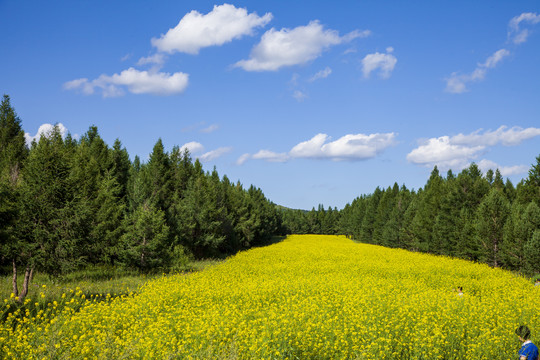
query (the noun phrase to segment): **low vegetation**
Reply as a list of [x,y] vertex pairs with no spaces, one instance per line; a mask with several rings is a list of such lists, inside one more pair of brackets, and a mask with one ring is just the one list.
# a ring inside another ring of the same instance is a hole
[[[505,359],[512,358],[520,344],[513,332],[518,325],[527,324],[532,330],[534,342],[540,333],[539,290],[524,278],[502,270],[466,261],[356,243],[344,237],[297,235],[271,246],[244,251],[224,262],[189,276],[177,275],[162,277],[149,281],[138,293],[103,301],[84,299],[84,307],[76,312],[69,303],[54,317],[48,318],[43,314],[27,314],[22,322],[14,328],[5,322],[0,328],[0,354],[6,358],[73,359],[152,358],[205,359],[396,359]],[[460,296],[453,289],[462,285],[464,294]]]

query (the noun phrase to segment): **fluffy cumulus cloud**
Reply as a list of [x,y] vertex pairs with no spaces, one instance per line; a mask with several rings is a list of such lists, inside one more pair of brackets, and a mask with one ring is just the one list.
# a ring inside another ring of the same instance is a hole
[[385,149],[395,144],[396,133],[379,133],[367,135],[363,134],[348,134],[334,141],[330,141],[330,136],[321,133],[308,140],[295,145],[288,153],[278,153],[267,150],[262,150],[253,155],[247,154],[242,155],[237,161],[239,165],[243,164],[249,159],[256,159],[277,162],[284,162],[294,158],[317,159],[327,159],[336,161],[347,160],[363,160],[375,157]]
[[361,61],[362,65],[362,71],[365,78],[369,77],[371,73],[378,70],[379,76],[384,79],[389,78],[397,62],[397,58],[393,55],[392,56],[393,48],[389,46],[386,50],[386,53],[380,53],[378,52],[371,54],[366,55]]
[[193,141],[194,142],[189,142],[185,144],[180,147],[180,152],[183,153],[187,149],[190,153],[193,156],[204,162],[213,160],[218,158],[232,151],[232,147],[221,147],[204,153],[205,147],[201,143]]
[[252,49],[249,59],[237,62],[234,66],[242,68],[247,71],[275,71],[283,67],[304,64],[320,56],[322,52],[332,46],[351,41],[355,38],[369,36],[370,31],[355,31],[340,37],[338,32],[330,29],[326,29],[317,21],[311,21],[307,26],[299,26],[292,29],[284,28],[278,31],[273,28],[267,31],[262,37],[260,42]]
[[509,51],[505,49],[500,49],[486,59],[485,63],[478,64],[474,71],[469,74],[452,73],[450,77],[446,79],[446,91],[452,93],[462,93],[468,91],[467,87],[467,83],[480,81],[484,79],[488,70],[494,68],[506,57],[510,55]]
[[[38,129],[37,133],[33,136],[28,133],[25,133],[25,139],[28,146],[30,146],[33,140],[39,141],[40,137],[43,136],[49,136],[53,130],[55,125],[49,124],[45,123],[47,124],[42,124]],[[62,137],[66,136],[68,132],[68,129],[61,123],[57,123],[56,125]]]
[[166,34],[162,34],[159,38],[153,38],[151,42],[159,51],[168,53],[181,52],[191,54],[198,54],[201,48],[212,46],[219,46],[246,35],[252,35],[255,28],[265,26],[272,18],[272,13],[267,13],[261,17],[254,13],[248,13],[245,8],[236,8],[234,5],[226,4],[214,6],[213,10],[205,15],[194,10],[184,16],[180,21],[177,26],[168,30]]
[[520,44],[526,42],[529,35],[529,29],[523,27],[527,25],[532,25],[536,24],[540,22],[540,14],[532,13],[528,13],[523,13],[518,16],[516,16],[510,20],[509,25],[508,36],[509,40],[516,44]]
[[123,71],[119,74],[107,75],[102,75],[96,79],[92,80],[85,78],[77,79],[64,83],[64,89],[73,90],[80,90],[84,94],[89,95],[95,93],[95,89],[100,89],[104,97],[123,96],[126,88],[129,92],[136,94],[171,95],[181,93],[184,91],[188,84],[189,75],[181,72],[173,73],[174,74],[151,71],[140,71],[134,68],[130,68]]
[[436,165],[444,169],[452,168],[456,168],[460,169],[464,167],[472,160],[485,150],[485,146],[480,145],[476,146],[457,145],[452,143],[452,139],[448,136],[440,136],[442,137],[428,139],[426,142],[410,152],[407,156],[407,161],[420,165],[424,165],[430,167]]
[[[520,144],[526,140],[540,135],[540,128],[527,128],[515,127],[509,128],[505,126],[501,126],[496,131],[486,131],[478,130],[469,134],[460,134],[453,136],[444,136],[428,139],[419,146],[411,151],[407,156],[407,160],[412,163],[429,167],[437,166],[443,169],[461,169],[467,166],[473,161],[486,152],[489,148],[497,145],[510,146],[515,146]],[[499,167],[504,176],[519,173],[526,171],[526,167],[519,165],[508,167]],[[482,169],[488,169],[493,167],[495,163],[484,159],[478,163],[483,165]]]
[[192,141],[194,142],[189,142],[185,144],[180,147],[180,153],[182,153],[186,150],[188,150],[191,154],[198,153],[204,151],[204,147],[201,143]]

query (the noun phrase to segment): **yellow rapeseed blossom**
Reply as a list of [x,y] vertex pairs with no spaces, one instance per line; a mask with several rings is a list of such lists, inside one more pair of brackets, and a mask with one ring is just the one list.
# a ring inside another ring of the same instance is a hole
[[[527,323],[533,334],[533,342],[540,336],[540,291],[523,278],[502,270],[460,260],[356,243],[341,236],[323,236],[306,235],[289,237],[281,243],[240,253],[226,261],[199,273],[169,276],[148,282],[136,295],[107,297],[107,301],[89,300],[77,288],[77,300],[70,300],[59,314],[54,313],[54,307],[48,307],[13,328],[8,321],[0,325],[0,358],[65,359],[412,359],[508,359],[513,357],[520,345],[513,332],[518,325]],[[463,286],[464,295],[460,296],[452,289]]]

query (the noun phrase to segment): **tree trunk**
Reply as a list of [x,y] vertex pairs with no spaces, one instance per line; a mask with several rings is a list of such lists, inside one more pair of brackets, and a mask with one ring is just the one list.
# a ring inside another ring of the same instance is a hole
[[12,282],[13,288],[13,293],[17,298],[18,294],[17,277],[17,271],[16,266],[15,259],[12,259],[13,271],[13,278]]
[[28,266],[26,268],[23,286],[21,293],[19,297],[19,302],[21,302],[21,304],[28,293],[29,286],[33,276],[34,267]]
[[141,269],[144,269],[145,263],[145,255],[146,239],[146,235],[143,235],[143,239],[141,255],[140,263],[141,265]]

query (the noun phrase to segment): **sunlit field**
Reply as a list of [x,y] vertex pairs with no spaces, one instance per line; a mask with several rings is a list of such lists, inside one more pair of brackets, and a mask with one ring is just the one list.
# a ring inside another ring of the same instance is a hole
[[[515,357],[520,344],[513,331],[523,323],[531,328],[534,341],[540,338],[540,291],[525,279],[508,272],[464,261],[356,243],[342,236],[291,236],[277,244],[240,253],[224,262],[197,273],[169,276],[150,281],[135,295],[125,295],[107,301],[87,299],[81,294],[70,298],[58,315],[52,315],[57,304],[51,303],[35,313],[16,312],[0,325],[0,358],[28,359],[329,359],[507,359]],[[464,295],[459,297],[453,289],[463,285]],[[5,299],[4,308],[13,300]]]

